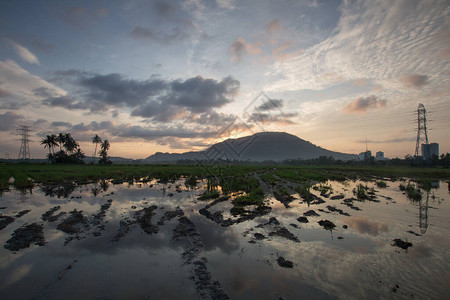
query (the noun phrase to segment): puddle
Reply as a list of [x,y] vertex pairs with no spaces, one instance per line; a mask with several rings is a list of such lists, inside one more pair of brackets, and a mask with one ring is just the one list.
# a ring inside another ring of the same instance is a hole
[[422,191],[422,201],[411,201],[399,187],[404,181],[387,182],[387,188],[379,187],[379,182],[331,181],[312,187],[309,202],[294,192],[290,195],[272,194],[268,187],[267,208],[248,207],[244,210],[234,209],[230,199],[198,200],[206,186],[202,181],[192,190],[181,181],[171,183],[153,181],[141,182],[101,182],[97,184],[38,187],[27,193],[12,190],[1,194],[0,201],[0,292],[2,299],[168,299],[300,299],[396,298],[443,299],[450,293],[449,258],[450,199],[446,181],[436,185],[428,192]]

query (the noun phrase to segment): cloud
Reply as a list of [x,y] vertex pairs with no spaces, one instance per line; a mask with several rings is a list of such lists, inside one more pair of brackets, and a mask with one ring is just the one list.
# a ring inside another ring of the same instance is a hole
[[39,65],[39,61],[37,57],[26,48],[19,44],[11,40],[8,40],[11,45],[12,45],[15,52],[24,60],[29,63]]
[[269,113],[254,112],[247,118],[247,122],[261,124],[265,125],[268,124],[289,125],[296,124],[296,122],[291,120],[291,118],[295,117],[299,114],[295,113],[281,113],[277,114]]
[[139,26],[136,26],[129,34],[134,38],[140,40],[150,40],[164,45],[168,45],[183,42],[190,39],[190,34],[185,31],[179,27],[174,27],[168,31],[158,31]]
[[165,89],[166,85],[164,81],[157,79],[141,81],[128,79],[119,74],[113,73],[114,74],[102,75],[95,75],[88,77],[84,77],[80,78],[79,83],[87,92],[86,98],[90,101],[101,102],[112,106],[123,105],[133,107],[149,97],[158,94]]
[[257,111],[267,111],[275,109],[281,109],[283,106],[283,100],[281,99],[268,99],[267,101],[263,103],[259,106],[254,109]]
[[17,114],[13,112],[9,112],[9,111],[2,114],[0,114],[0,131],[8,131],[15,128],[17,126],[17,122],[18,120],[22,120],[23,118],[22,116]]
[[270,34],[273,34],[282,30],[284,28],[281,25],[279,20],[278,19],[274,19],[274,20],[267,24],[266,27],[266,32]]
[[341,110],[343,110],[343,112],[350,113],[366,113],[368,109],[374,109],[381,108],[386,106],[387,101],[383,99],[379,99],[375,96],[370,96],[365,98],[361,97],[351,102]]
[[237,63],[241,61],[244,56],[248,54],[252,54],[257,55],[262,53],[261,47],[261,43],[256,43],[254,44],[246,42],[244,38],[240,37],[234,41],[231,46],[229,52],[231,53],[232,57],[231,56],[231,61]]
[[431,5],[427,2],[415,1],[364,1],[358,2],[344,1],[340,7],[341,15],[337,26],[328,38],[289,59],[275,63],[272,76],[277,79],[264,88],[268,91],[293,91],[305,89],[320,90],[337,83],[324,74],[340,74],[341,79],[335,77],[336,80],[356,80],[360,78],[367,78],[376,83],[381,84],[388,90],[398,90],[398,82],[392,79],[399,78],[404,74],[431,74],[429,80],[433,82],[443,82],[450,83],[450,77],[444,73],[448,66],[448,62],[444,62],[435,54],[444,49],[442,42],[436,43],[435,38],[436,34],[449,26],[447,15],[448,7],[448,1],[438,0]]
[[236,96],[240,86],[240,82],[229,76],[219,81],[212,79],[206,79],[198,75],[197,77],[188,79],[184,81],[177,80],[171,83],[171,90],[166,99],[175,105],[188,108],[193,111],[200,112],[208,111],[212,108],[217,108],[231,102],[231,97]]
[[57,47],[55,46],[57,45],[53,44],[47,43],[41,40],[37,39],[32,42],[32,44],[33,48],[37,49],[41,51],[47,52],[52,50]]
[[370,144],[393,144],[405,142],[412,142],[416,141],[416,138],[412,136],[413,137],[404,137],[392,138],[384,140],[359,140],[355,142],[365,144],[366,142]]
[[385,232],[387,232],[389,229],[388,225],[372,221],[370,221],[366,218],[362,217],[349,217],[346,221],[349,227],[361,234],[367,234],[371,235],[376,236],[380,233]]
[[162,16],[167,16],[169,15],[176,10],[176,7],[173,5],[167,2],[161,1],[157,1],[154,3],[154,7],[157,13]]
[[35,96],[41,96],[43,104],[50,106],[57,106],[69,109],[85,109],[94,112],[105,111],[115,108],[127,107],[132,109],[131,115],[147,118],[162,122],[167,122],[177,119],[192,118],[192,114],[212,113],[213,109],[222,107],[232,101],[237,94],[241,83],[232,77],[226,77],[221,80],[217,80],[198,76],[182,80],[164,80],[154,77],[147,80],[139,80],[129,79],[119,74],[109,74],[105,75],[83,72],[74,70],[56,72],[56,80],[72,85],[74,91],[70,95],[52,96],[47,95],[47,91],[43,88],[35,90]]
[[35,90],[41,88],[45,88],[50,96],[58,96],[67,94],[64,90],[35,75],[31,74],[20,66],[15,62],[11,60],[7,60],[5,61],[0,61],[0,81],[2,85],[2,89],[5,89],[9,94],[26,102],[29,102],[37,99],[35,94]]
[[53,122],[52,121],[51,126],[58,127],[69,127],[73,125],[69,122],[65,122],[59,121],[57,122]]
[[428,82],[429,77],[425,75],[413,74],[410,75],[406,76],[401,78],[400,80],[406,87],[413,88],[419,88],[429,83]]
[[2,98],[10,95],[10,94],[7,90],[3,89],[0,87],[0,98]]

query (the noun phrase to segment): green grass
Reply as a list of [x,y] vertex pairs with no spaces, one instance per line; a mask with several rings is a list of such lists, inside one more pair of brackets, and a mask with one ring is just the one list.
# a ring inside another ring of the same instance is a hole
[[369,199],[369,198],[366,192],[368,188],[365,186],[361,184],[357,184],[359,185],[353,190],[353,194],[357,197],[358,200],[365,200]]
[[259,187],[258,188],[254,188],[251,192],[246,195],[240,196],[235,198],[232,202],[234,206],[240,206],[255,205],[259,206],[263,205],[264,195],[264,194],[263,190]]
[[296,187],[296,191],[304,200],[308,202],[312,200],[313,197],[310,191],[311,187],[309,184],[304,184]]
[[387,188],[387,186],[386,182],[382,181],[377,181],[375,182],[378,188]]
[[184,176],[188,177],[193,176],[198,179],[214,176],[221,179],[218,184],[222,186],[224,193],[235,191],[244,191],[248,192],[255,188],[259,187],[259,182],[251,175],[256,172],[260,173],[263,180],[270,184],[278,182],[278,178],[289,180],[293,182],[302,183],[309,181],[323,182],[329,180],[362,179],[371,179],[378,177],[397,179],[403,177],[416,181],[450,180],[450,168],[423,168],[380,166],[300,166],[266,165],[181,165],[174,164],[160,165],[121,164],[105,165],[65,165],[42,163],[0,163],[0,190],[9,189],[10,184],[8,180],[11,176],[15,178],[14,187],[29,188],[33,183],[52,184],[57,184],[74,181],[80,184],[92,182],[103,179],[132,180],[143,178],[154,178],[166,180],[173,180]]
[[408,198],[414,201],[420,201],[422,198],[422,194],[419,188],[416,187],[416,185],[409,183],[406,185],[405,190],[406,193]]

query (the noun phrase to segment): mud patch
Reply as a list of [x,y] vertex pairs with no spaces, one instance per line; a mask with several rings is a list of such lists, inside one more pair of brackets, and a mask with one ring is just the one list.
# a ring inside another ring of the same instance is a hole
[[394,243],[392,245],[403,249],[406,250],[410,247],[414,246],[413,245],[412,243],[405,241],[404,241],[400,239],[394,239],[393,241]]
[[225,300],[230,298],[223,290],[219,282],[212,279],[211,275],[206,266],[207,259],[203,257],[193,263],[194,266],[192,270],[192,275],[191,279],[195,282],[196,289],[200,296],[204,299],[212,299]]
[[156,234],[158,231],[158,227],[151,222],[152,217],[156,214],[154,212],[157,208],[157,206],[153,205],[151,206],[143,209],[135,213],[136,219],[137,222],[144,232],[148,233],[149,234]]
[[180,217],[184,215],[184,212],[178,207],[173,211],[169,211],[165,212],[161,218],[157,223],[157,225],[162,226],[167,221],[169,221],[176,217]]
[[333,230],[336,226],[335,224],[328,220],[322,220],[318,222],[320,226],[322,226],[324,229],[329,230]]
[[349,216],[351,215],[347,213],[340,209],[337,209],[336,207],[328,205],[327,208],[330,212],[336,212],[340,214],[340,215]]
[[277,262],[280,267],[287,268],[291,268],[292,270],[293,266],[293,262],[285,259],[284,257],[280,256],[277,258]]
[[44,237],[43,228],[43,224],[31,223],[33,224],[26,225],[19,228],[14,231],[11,238],[6,242],[5,248],[11,251],[17,251],[26,248],[30,247],[31,244],[36,244],[34,245],[42,246],[46,244]]
[[298,243],[300,240],[285,227],[281,226],[280,222],[274,217],[271,217],[267,223],[261,224],[256,226],[256,228],[265,228],[270,230],[269,234],[267,235],[272,236],[277,236],[285,238]]
[[66,214],[65,212],[62,212],[56,215],[54,215],[55,212],[61,209],[60,205],[52,208],[46,212],[41,216],[41,219],[44,221],[50,222],[54,222],[58,220],[58,219]]
[[1,230],[13,222],[14,222],[15,219],[13,217],[7,216],[0,216],[0,230]]

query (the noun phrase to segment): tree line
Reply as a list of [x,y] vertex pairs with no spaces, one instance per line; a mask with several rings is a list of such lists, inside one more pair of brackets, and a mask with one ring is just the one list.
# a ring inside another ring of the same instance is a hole
[[[70,133],[59,133],[58,135],[54,134],[48,135],[41,140],[41,145],[48,149],[47,159],[53,163],[83,163],[86,156],[80,147],[79,143],[72,137]],[[99,158],[98,163],[101,164],[111,164],[111,161],[108,156],[108,151],[110,147],[110,144],[108,140],[103,140],[96,134],[92,139],[92,143],[96,144],[91,163],[96,163],[98,145],[100,144]]]

